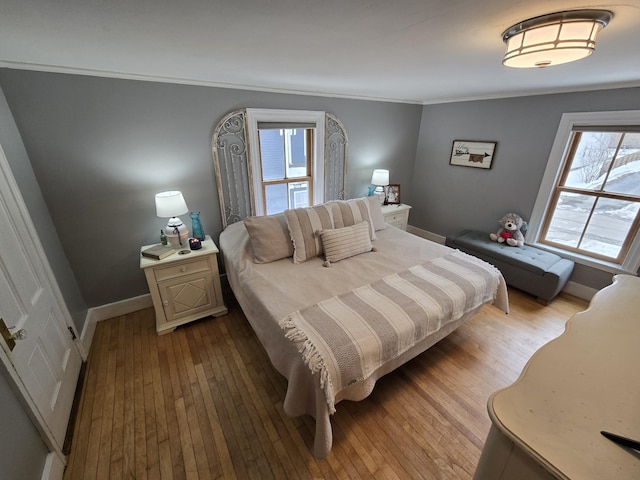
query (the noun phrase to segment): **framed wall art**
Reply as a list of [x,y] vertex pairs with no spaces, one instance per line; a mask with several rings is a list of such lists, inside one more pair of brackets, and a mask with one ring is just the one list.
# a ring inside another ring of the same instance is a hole
[[497,142],[474,141],[457,140],[453,142],[450,160],[451,165],[463,166],[487,169],[491,168],[495,152]]
[[387,204],[401,204],[400,197],[400,184],[391,184],[387,186]]

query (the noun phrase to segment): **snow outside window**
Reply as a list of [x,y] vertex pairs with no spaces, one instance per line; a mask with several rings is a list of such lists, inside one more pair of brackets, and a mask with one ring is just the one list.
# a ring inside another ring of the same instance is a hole
[[[635,119],[636,124],[627,120],[628,124],[614,122],[606,115],[598,125],[597,117],[588,122],[573,118],[567,126],[564,116],[555,145],[543,183],[532,219],[538,226],[534,233],[535,243],[575,255],[578,259],[586,259],[603,265],[616,267],[626,271],[635,272],[639,265],[638,242],[640,223],[640,115]],[[541,197],[546,196],[546,208],[541,212]],[[547,182],[554,171],[554,182]],[[554,163],[554,153],[561,160]],[[583,118],[587,114],[573,114]],[[558,155],[561,145],[562,153]]]

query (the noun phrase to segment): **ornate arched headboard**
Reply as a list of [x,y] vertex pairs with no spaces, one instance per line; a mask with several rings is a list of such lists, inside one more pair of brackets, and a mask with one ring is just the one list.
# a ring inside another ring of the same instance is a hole
[[[251,152],[248,134],[246,109],[240,109],[225,115],[218,123],[212,136],[212,147],[214,166],[222,218],[223,228],[244,218],[255,214],[255,194],[253,187],[251,165]],[[347,134],[340,120],[332,114],[325,113],[324,137],[324,201],[346,199],[346,193],[348,146]]]

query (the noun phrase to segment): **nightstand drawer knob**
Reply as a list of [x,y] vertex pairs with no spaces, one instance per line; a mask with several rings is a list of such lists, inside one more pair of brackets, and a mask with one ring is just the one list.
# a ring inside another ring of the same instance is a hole
[[185,272],[187,271],[187,267],[185,266],[184,266],[180,268],[180,271],[184,273]]

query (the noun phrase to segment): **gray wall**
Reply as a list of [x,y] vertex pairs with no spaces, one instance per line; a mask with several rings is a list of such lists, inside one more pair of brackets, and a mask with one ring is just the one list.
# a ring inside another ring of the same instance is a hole
[[56,279],[75,324],[80,330],[85,319],[87,307],[61,244],[44,198],[28,157],[21,138],[2,91],[0,91],[0,142],[12,172],[31,217]]
[[[530,218],[562,113],[568,112],[640,109],[640,88],[621,89],[454,103],[424,106],[410,199],[413,206],[410,223],[415,226],[445,236],[466,228],[490,232],[498,229],[498,221],[506,212],[515,211],[526,220]],[[488,170],[448,165],[453,140],[482,140],[498,142],[492,167]],[[595,288],[601,288],[611,282],[611,275],[583,266],[577,266],[571,280]]]
[[159,231],[167,222],[155,216],[154,193],[165,190],[182,190],[190,210],[200,210],[205,231],[217,240],[221,224],[211,153],[211,135],[218,120],[231,110],[243,107],[322,110],[335,114],[342,120],[349,135],[348,197],[366,195],[373,168],[390,168],[392,183],[410,184],[420,124],[422,106],[307,96],[302,96],[46,73],[3,69],[0,73],[0,83],[20,133],[67,257],[86,303],[92,307],[148,293],[144,277],[138,266],[139,246],[158,241]]

